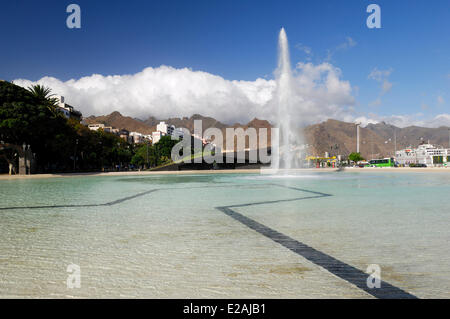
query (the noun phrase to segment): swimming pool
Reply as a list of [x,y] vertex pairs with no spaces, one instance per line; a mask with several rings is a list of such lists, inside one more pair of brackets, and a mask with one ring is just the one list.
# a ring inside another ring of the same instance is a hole
[[[91,176],[64,178],[9,180],[0,181],[0,297],[111,298],[119,297],[156,298],[358,298],[389,297],[450,298],[450,239],[447,197],[450,192],[450,173],[333,172],[283,176],[251,174],[156,175],[140,176]],[[373,263],[381,268],[382,288],[365,288],[366,268]],[[80,265],[81,288],[68,289],[66,283],[68,264]]]

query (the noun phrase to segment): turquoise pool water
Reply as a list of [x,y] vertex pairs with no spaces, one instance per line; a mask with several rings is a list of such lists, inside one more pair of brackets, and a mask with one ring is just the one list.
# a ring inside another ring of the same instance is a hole
[[[219,208],[228,207],[236,214],[279,233],[363,272],[372,264],[380,265],[382,280],[419,298],[450,298],[450,219],[448,200],[450,193],[450,173],[336,172],[286,176],[282,177],[255,174],[167,175],[57,178],[0,181],[0,297],[112,298],[119,297],[160,298],[370,298],[374,297],[336,272],[326,270],[311,258],[298,254],[229,215]],[[66,284],[68,264],[80,265],[81,272],[81,288],[68,289]]]

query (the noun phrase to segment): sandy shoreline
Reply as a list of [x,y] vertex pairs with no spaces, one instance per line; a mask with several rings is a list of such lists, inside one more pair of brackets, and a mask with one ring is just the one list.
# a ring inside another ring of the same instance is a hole
[[[157,175],[190,175],[194,174],[198,175],[207,174],[271,174],[273,170],[267,169],[229,169],[227,170],[197,170],[175,171],[135,171],[113,172],[73,173],[47,174],[21,175],[14,175],[10,176],[6,174],[0,175],[0,180],[38,179],[41,178],[58,178],[77,177],[100,176],[134,176]],[[450,173],[450,168],[411,168],[407,167],[403,168],[372,168],[367,167],[363,168],[346,168],[342,171],[347,172],[416,172],[428,173],[437,172],[446,172]],[[289,171],[294,173],[303,172],[333,172],[338,171],[338,169],[330,168],[311,168],[309,169],[294,169]]]

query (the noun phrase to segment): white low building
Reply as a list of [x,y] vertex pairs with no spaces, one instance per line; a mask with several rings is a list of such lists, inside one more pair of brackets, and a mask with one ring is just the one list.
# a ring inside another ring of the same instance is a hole
[[137,132],[130,132],[129,135],[131,137],[134,144],[139,144],[144,143],[148,141],[152,141],[152,137],[151,135],[147,135]]
[[418,146],[418,148],[409,148],[402,150],[396,152],[396,156],[395,161],[400,165],[408,166],[411,164],[424,164],[428,166],[433,167],[447,166],[449,161],[450,149],[448,149],[437,147],[431,144],[423,144]]
[[164,121],[162,121],[156,126],[156,130],[167,135],[171,135],[173,131],[175,128],[175,126],[166,124]]
[[162,132],[158,131],[154,132],[152,132],[152,143],[155,144],[159,142],[162,136],[165,136],[166,134]]
[[96,123],[94,124],[89,124],[88,127],[90,130],[95,131],[99,130],[100,129],[104,129],[105,127],[105,125],[100,123]]
[[92,123],[94,124],[89,124],[88,127],[91,131],[97,131],[100,129],[101,129],[105,132],[111,133],[117,135],[119,135],[119,129],[114,128],[110,126],[105,126],[105,124],[99,123]]
[[66,103],[65,104],[65,100],[64,96],[56,95],[52,97],[56,100],[57,104],[57,109],[61,112],[63,113],[66,118],[74,118],[80,121],[82,117],[81,113],[75,110],[74,107]]
[[183,138],[183,131],[181,128],[177,128],[173,125],[169,125],[162,121],[156,127],[156,132],[152,132],[152,138],[153,144],[158,143],[162,136],[171,136],[176,138],[177,139]]

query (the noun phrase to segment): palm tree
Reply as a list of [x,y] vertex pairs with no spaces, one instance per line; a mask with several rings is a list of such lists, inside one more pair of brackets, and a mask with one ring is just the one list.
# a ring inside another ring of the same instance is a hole
[[51,89],[42,85],[36,84],[38,85],[33,85],[29,87],[28,88],[28,89],[33,96],[38,100],[42,102],[52,113],[55,117],[58,113],[56,111],[56,107],[58,104],[58,99],[54,98],[53,99],[54,94],[51,94]]
[[42,85],[36,84],[38,85],[33,85],[29,87],[28,88],[28,89],[32,94],[35,97],[39,99],[44,100],[50,99],[53,94],[51,94],[51,89]]

